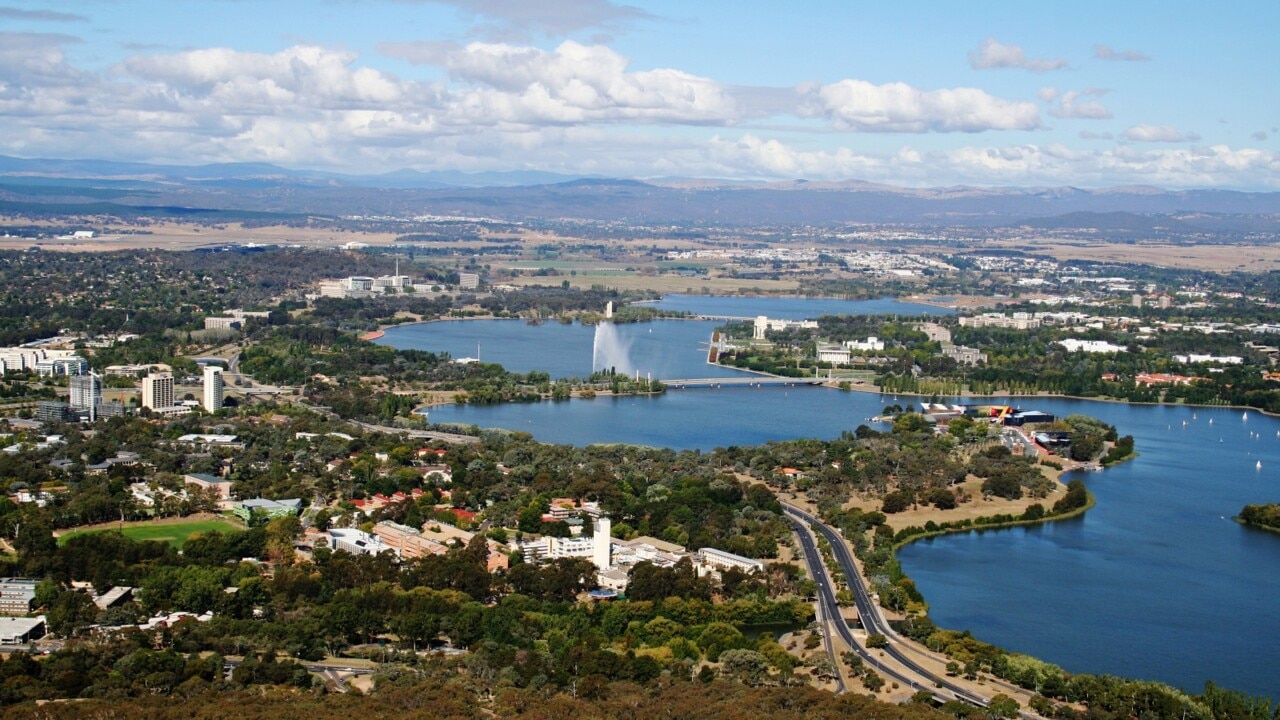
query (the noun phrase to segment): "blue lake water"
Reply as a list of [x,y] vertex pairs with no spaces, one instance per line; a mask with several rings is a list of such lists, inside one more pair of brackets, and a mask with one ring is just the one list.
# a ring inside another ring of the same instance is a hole
[[[1245,528],[1229,520],[1244,504],[1280,501],[1280,420],[1241,410],[1147,406],[1036,398],[1009,402],[1062,416],[1083,412],[1113,424],[1136,439],[1140,458],[1102,472],[1082,475],[1099,504],[1081,518],[1042,526],[949,536],[911,544],[900,552],[903,564],[931,604],[931,616],[943,627],[972,630],[978,638],[1058,664],[1070,671],[1114,674],[1160,680],[1196,692],[1210,679],[1224,686],[1280,698],[1280,614],[1273,609],[1280,594],[1280,537]],[[865,422],[889,403],[905,403],[911,398],[794,387],[673,390],[653,398],[607,398],[484,407],[448,406],[431,409],[432,422],[456,422],[529,431],[545,442],[577,444],[620,442],[698,450],[803,437],[832,438]],[[455,332],[475,334],[488,349],[494,328],[521,349],[513,355],[530,368],[547,369],[546,359],[564,356],[565,366],[590,367],[590,327],[474,322]],[[704,341],[713,323],[674,321],[621,327],[674,343],[654,356],[679,358],[674,370],[682,376],[709,376],[702,353],[685,344]],[[696,312],[746,316],[781,312],[720,305],[691,307]],[[392,329],[387,339],[402,347],[394,334],[458,322]],[[474,355],[474,340],[460,346],[457,354]]]
[[[520,320],[459,320],[400,326],[389,329],[379,342],[401,349],[417,349],[448,353],[455,358],[476,356],[479,343],[479,357],[485,362],[497,363],[514,372],[544,371],[554,378],[586,377],[593,371],[593,347],[598,327],[573,324],[548,323],[533,327]],[[706,364],[707,348],[712,331],[721,323],[715,321],[665,320],[609,326],[627,356],[631,367],[617,369],[621,372],[639,371],[657,378],[697,378],[742,375],[739,371]]]

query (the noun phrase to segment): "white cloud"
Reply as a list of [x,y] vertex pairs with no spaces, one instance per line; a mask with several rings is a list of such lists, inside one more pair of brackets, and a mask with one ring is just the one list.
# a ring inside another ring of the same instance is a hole
[[1095,48],[1095,58],[1110,61],[1148,61],[1152,59],[1140,51],[1132,50],[1128,50],[1118,51],[1105,44],[1098,44],[1094,46]]
[[672,69],[629,71],[629,60],[607,47],[566,41],[553,51],[502,44],[473,43],[440,59],[452,79],[470,86],[456,93],[452,104],[460,113],[480,122],[580,122],[625,120],[723,124],[736,119],[737,105],[724,87],[713,80]]
[[989,37],[976,49],[969,53],[970,66],[975,69],[988,69],[1011,68],[1022,69],[1037,73],[1059,70],[1067,67],[1067,63],[1064,59],[1036,58],[1027,57],[1022,47],[1017,45],[1000,43],[993,37]]
[[843,80],[832,84],[803,90],[809,97],[799,112],[804,116],[828,118],[837,129],[865,132],[978,132],[988,130],[1031,130],[1041,126],[1038,108],[1030,102],[1000,99],[975,88],[958,88],[924,91],[899,82],[879,85],[859,80]]
[[1105,89],[1091,88],[1079,91],[1070,91],[1059,93],[1051,88],[1041,89],[1039,96],[1047,102],[1055,103],[1049,110],[1050,115],[1060,118],[1069,119],[1109,119],[1113,117],[1111,111],[1098,101],[1088,98],[1106,95],[1109,91]]
[[296,46],[271,55],[220,48],[203,49],[168,55],[137,56],[124,61],[123,71],[137,78],[159,82],[191,99],[210,101],[227,110],[262,108],[266,110],[287,108],[291,105],[332,108],[373,106],[398,101],[404,89],[395,78],[373,69],[353,66],[357,55],[313,46]]
[[1171,126],[1161,125],[1140,124],[1128,128],[1123,135],[1128,140],[1138,142],[1193,142],[1200,139],[1199,135],[1192,133],[1184,133]]
[[765,178],[805,178],[827,180],[859,179],[925,186],[959,183],[985,185],[1036,184],[1108,187],[1120,184],[1149,184],[1171,187],[1239,185],[1280,188],[1280,153],[1255,149],[1235,149],[1221,145],[1206,148],[1136,151],[1126,145],[1091,151],[1076,151],[1057,144],[969,147],[932,151],[919,151],[907,148],[885,155],[858,154],[850,150],[799,150],[779,141],[747,135],[737,139],[713,138],[709,152],[715,166],[732,175]]
[[[629,59],[605,46],[565,42],[551,49],[500,43],[415,43],[383,48],[384,52],[441,69],[426,82],[375,69],[353,52],[303,45],[271,53],[252,53],[223,48],[135,55],[106,72],[84,72],[70,63],[62,48],[78,39],[64,35],[5,33],[0,38],[0,152],[31,156],[101,157],[185,163],[262,160],[367,173],[396,168],[483,170],[523,168],[636,177],[663,175],[870,180],[897,184],[1049,184],[1280,187],[1280,161],[1274,151],[1221,146],[1145,148],[1129,144],[1079,143],[1094,149],[1078,150],[1050,143],[940,148],[935,140],[876,154],[834,130],[864,133],[967,133],[1040,129],[1042,106],[1034,100],[999,98],[977,88],[920,89],[903,83],[876,84],[856,79],[791,88],[731,86],[674,68],[634,69]],[[1057,117],[1102,117],[1091,105],[1103,91],[1044,88],[1038,96]],[[1159,126],[1136,125],[1123,134],[1126,141],[1194,142],[1195,135]],[[725,130],[752,122],[751,132]]]

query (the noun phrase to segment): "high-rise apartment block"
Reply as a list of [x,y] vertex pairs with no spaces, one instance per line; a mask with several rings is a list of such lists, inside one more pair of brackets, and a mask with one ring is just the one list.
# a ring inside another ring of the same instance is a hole
[[203,397],[202,406],[208,413],[215,413],[223,407],[224,393],[223,368],[217,366],[205,365],[203,372]]
[[171,408],[176,405],[174,379],[171,373],[166,372],[148,374],[142,381],[142,407],[154,410]]
[[73,410],[89,413],[89,418],[91,422],[96,420],[98,408],[103,402],[101,377],[96,374],[91,373],[84,375],[72,376],[70,380],[69,403]]

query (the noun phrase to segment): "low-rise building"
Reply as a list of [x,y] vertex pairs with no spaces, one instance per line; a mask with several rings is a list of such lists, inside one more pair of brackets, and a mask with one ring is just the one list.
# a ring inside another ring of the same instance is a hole
[[697,559],[700,566],[718,569],[728,569],[732,568],[748,572],[764,572],[765,564],[762,560],[748,558],[721,550],[707,547],[699,549],[697,553]]
[[987,361],[988,355],[978,349],[961,345],[957,345],[947,342],[942,344],[942,354],[946,357],[950,358],[963,365],[971,365]]
[[817,358],[819,362],[825,362],[834,365],[846,365],[850,362],[851,356],[851,352],[848,347],[837,345],[820,345],[817,349]]
[[232,511],[248,524],[255,516],[271,519],[298,515],[301,511],[303,504],[301,499],[294,499],[272,500],[257,498],[242,501],[233,505]]
[[331,548],[335,550],[342,550],[354,554],[366,554],[375,555],[385,552],[396,552],[394,548],[387,545],[381,538],[357,529],[343,528],[334,528],[329,530],[329,540]]
[[46,618],[43,614],[33,617],[0,617],[0,645],[10,646],[27,644],[42,637],[46,634]]
[[859,340],[847,341],[843,344],[852,351],[882,351],[885,347],[884,341],[875,336],[869,336],[866,340],[858,341]]
[[0,615],[24,615],[31,611],[31,603],[34,598],[36,587],[39,581],[33,578],[25,578],[9,577],[0,579]]
[[215,491],[220,500],[229,500],[231,497],[231,488],[232,482],[228,479],[212,475],[200,473],[184,474],[184,483],[205,489],[211,489]]
[[1068,352],[1079,352],[1099,354],[1113,354],[1126,351],[1126,347],[1113,344],[1107,341],[1087,340],[1069,338],[1058,341]]
[[1005,315],[1001,313],[987,313],[970,317],[961,317],[958,322],[961,327],[985,328],[1003,328],[1021,330],[1035,329],[1041,327],[1042,321],[1031,313],[1023,312],[1016,312],[1010,315]]

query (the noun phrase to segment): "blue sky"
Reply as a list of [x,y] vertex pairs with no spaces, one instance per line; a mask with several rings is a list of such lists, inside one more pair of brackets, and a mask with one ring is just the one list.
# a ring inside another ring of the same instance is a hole
[[626,177],[857,180],[912,186],[966,185],[1130,185],[1280,189],[1280,51],[1272,36],[1280,23],[1280,3],[1120,2],[898,2],[892,3],[719,1],[506,0],[0,0],[0,153],[29,157],[87,157],[187,164],[246,160],[363,174],[395,170],[533,170]]

